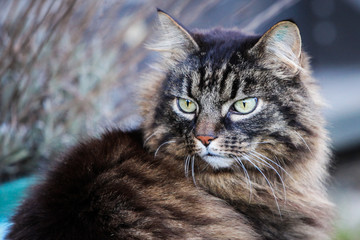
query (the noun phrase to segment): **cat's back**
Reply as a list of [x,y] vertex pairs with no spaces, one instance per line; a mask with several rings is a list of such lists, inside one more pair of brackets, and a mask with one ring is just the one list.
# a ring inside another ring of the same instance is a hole
[[80,236],[84,239],[101,239],[105,234],[100,230],[106,216],[100,216],[102,210],[110,206],[112,211],[115,206],[111,206],[110,195],[120,192],[127,193],[127,184],[119,184],[120,179],[116,179],[116,166],[125,162],[129,154],[136,153],[139,157],[141,154],[137,141],[137,133],[127,134],[118,131],[109,131],[98,139],[92,139],[80,144],[69,151],[62,159],[55,163],[51,170],[47,173],[45,179],[31,191],[29,196],[13,218],[14,224],[8,237],[10,239],[76,239]]
[[89,140],[75,147],[59,161],[55,165],[45,178],[42,183],[35,187],[13,218],[14,222],[7,239],[159,239],[182,239],[186,238],[209,239],[252,239],[255,234],[245,223],[241,215],[235,212],[221,200],[209,195],[195,187],[190,180],[178,176],[175,168],[163,161],[162,165],[150,154],[143,149],[140,133],[125,133],[116,130],[106,132],[101,138]]

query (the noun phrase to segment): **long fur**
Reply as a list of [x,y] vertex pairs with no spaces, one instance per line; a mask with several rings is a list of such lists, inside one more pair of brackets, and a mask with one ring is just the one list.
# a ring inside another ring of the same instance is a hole
[[[140,132],[126,133],[114,130],[106,133],[99,139],[93,139],[76,147],[58,162],[20,207],[13,219],[14,224],[7,238],[12,239],[281,239],[330,239],[332,227],[332,204],[328,201],[325,186],[328,176],[329,154],[328,139],[321,114],[322,100],[318,93],[316,83],[312,77],[307,55],[301,49],[301,39],[296,25],[288,22],[277,24],[262,36],[248,35],[236,29],[217,29],[189,31],[164,12],[159,12],[163,29],[154,49],[161,50],[162,58],[147,76],[140,91],[140,107],[144,119]],[[247,114],[240,114],[234,107],[235,102],[254,97],[258,101],[253,111]],[[189,113],[182,111],[178,103],[179,99],[187,99],[196,105],[196,111]],[[199,133],[212,139],[206,144],[200,140]]]
[[123,133],[117,129],[106,133],[99,139],[92,139],[77,146],[55,165],[42,182],[34,188],[13,219],[14,224],[6,239],[30,239],[34,240],[59,239],[205,239],[255,239],[256,233],[246,225],[246,219],[240,214],[235,212],[223,201],[199,189],[194,188],[192,181],[183,177],[183,172],[179,172],[177,168],[169,161],[156,159],[143,149],[140,133]]
[[[154,74],[155,78],[144,80],[144,92],[141,105],[145,120],[143,126],[145,137],[149,137],[146,144],[151,151],[155,151],[161,143],[172,141],[158,149],[158,155],[173,155],[180,165],[187,156],[193,157],[192,161],[194,178],[197,185],[213,195],[224,199],[238,211],[247,216],[256,232],[267,239],[330,239],[332,225],[332,205],[327,198],[325,184],[328,178],[329,152],[327,132],[324,127],[325,122],[321,115],[322,101],[315,81],[312,77],[307,54],[301,50],[301,39],[296,24],[288,22],[280,22],[262,36],[248,35],[236,29],[226,29],[198,30],[191,32],[192,38],[196,40],[200,50],[188,53],[187,58],[180,60],[172,59],[177,65]],[[214,129],[217,137],[213,142],[214,146],[223,157],[235,158],[236,164],[230,169],[215,169],[199,157],[199,142],[194,133],[204,125],[209,129]],[[262,108],[255,114],[248,116],[230,116],[224,109],[229,109],[232,103],[238,99],[255,96],[262,99]],[[199,110],[191,120],[180,115],[174,109],[173,100],[180,97],[191,99],[197,103]],[[233,122],[234,117],[242,120]],[[167,67],[160,62],[156,65]]]

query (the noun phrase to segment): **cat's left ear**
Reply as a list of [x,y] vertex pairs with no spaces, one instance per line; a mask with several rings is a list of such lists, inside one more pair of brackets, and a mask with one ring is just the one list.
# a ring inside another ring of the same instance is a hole
[[151,44],[148,45],[148,49],[157,51],[161,53],[165,58],[171,62],[174,61],[179,61],[183,60],[186,56],[195,51],[199,50],[199,47],[189,31],[184,28],[181,24],[168,14],[158,8],[158,14],[159,28],[156,34],[157,35]]
[[250,49],[250,53],[260,58],[260,61],[264,62],[265,65],[272,67],[281,67],[285,66],[293,72],[297,72],[301,66],[300,60],[301,56],[301,38],[299,30],[296,24],[290,21],[281,21],[268,30],[259,40],[254,47]]

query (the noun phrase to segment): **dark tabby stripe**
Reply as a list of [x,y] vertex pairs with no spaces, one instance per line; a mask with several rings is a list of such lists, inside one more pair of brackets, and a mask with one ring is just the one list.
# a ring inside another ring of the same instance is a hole
[[224,93],[228,76],[232,69],[231,69],[230,65],[227,64],[225,69],[222,73],[222,76],[220,80],[220,89],[219,91],[220,95],[224,95],[226,93]]
[[205,70],[205,66],[201,66],[199,69],[200,78],[198,87],[200,92],[201,91],[202,91],[204,87],[205,83],[205,76],[206,72]]
[[231,94],[230,98],[233,99],[235,98],[239,89],[239,82],[240,82],[239,78],[235,78],[235,79],[232,86]]
[[[190,78],[186,78],[186,94],[191,98],[195,98],[194,97],[192,93],[192,90],[193,80],[189,77]],[[184,82],[185,84],[185,81],[183,81]]]

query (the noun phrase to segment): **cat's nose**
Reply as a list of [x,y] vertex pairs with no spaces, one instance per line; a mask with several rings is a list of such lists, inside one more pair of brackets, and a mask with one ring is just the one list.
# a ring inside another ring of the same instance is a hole
[[218,137],[210,136],[197,136],[195,137],[201,141],[203,145],[207,147],[210,143],[210,142],[216,138]]

